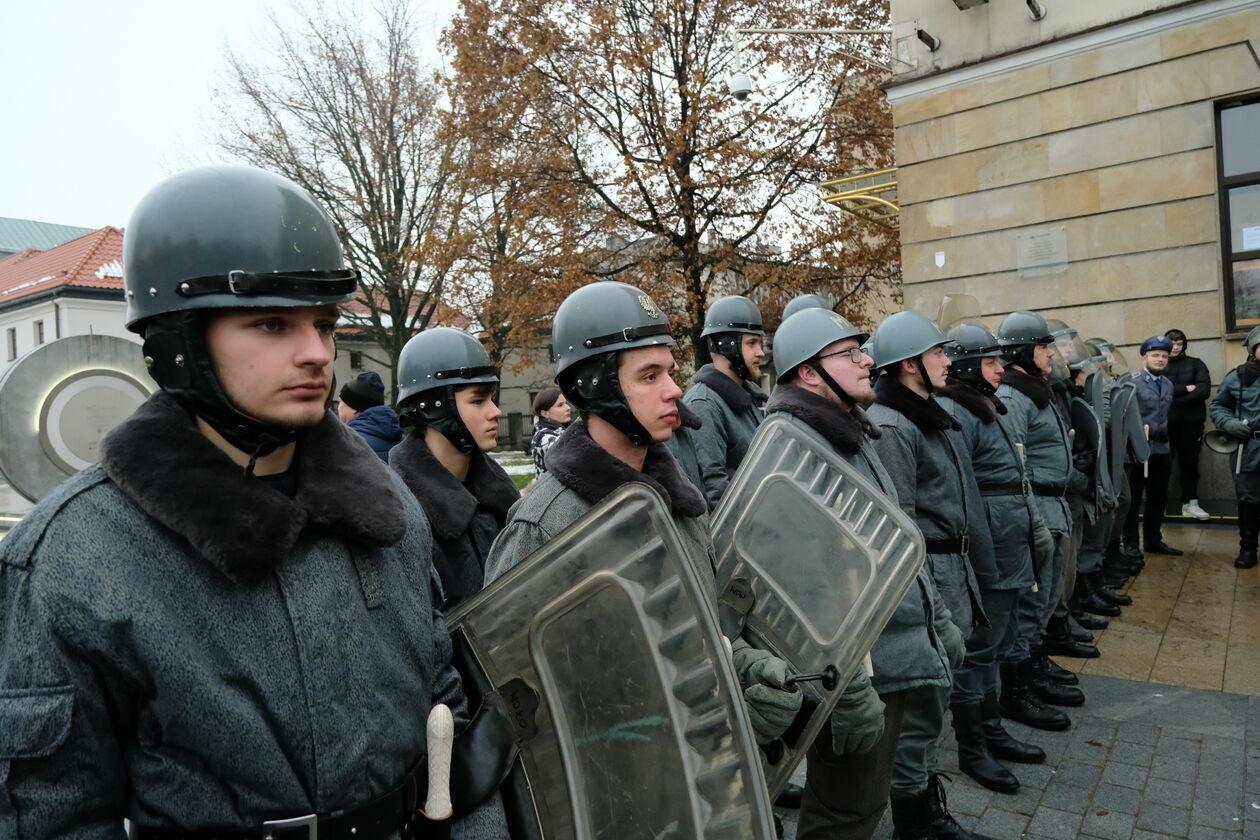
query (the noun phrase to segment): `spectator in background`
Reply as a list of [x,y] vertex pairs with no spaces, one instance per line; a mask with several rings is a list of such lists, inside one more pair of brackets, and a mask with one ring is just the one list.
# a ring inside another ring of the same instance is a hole
[[[1171,458],[1169,454],[1169,413],[1173,398],[1173,384],[1163,373],[1167,367],[1172,343],[1166,336],[1154,336],[1145,340],[1140,348],[1144,368],[1129,377],[1137,389],[1136,395],[1143,422],[1148,428],[1151,455],[1146,463],[1132,463],[1129,468],[1132,502],[1124,525],[1124,541],[1128,546],[1137,547],[1139,512],[1142,517],[1143,551],[1148,554],[1183,555],[1183,551],[1167,545],[1162,539],[1162,524],[1171,469]],[[1141,502],[1145,491],[1145,505]]]
[[1199,460],[1206,415],[1206,406],[1211,388],[1209,372],[1203,361],[1188,354],[1188,339],[1183,331],[1171,328],[1165,334],[1172,344],[1169,362],[1164,374],[1174,385],[1173,399],[1169,414],[1169,436],[1170,456],[1177,461],[1183,515],[1207,521],[1211,516],[1198,503]]
[[391,406],[384,405],[384,386],[381,377],[375,372],[368,371],[360,374],[342,387],[339,396],[338,416],[343,423],[363,437],[382,461],[387,463],[389,450],[402,440],[402,431],[398,416]]
[[536,472],[540,475],[546,471],[544,460],[546,451],[555,441],[569,424],[572,418],[572,409],[558,387],[547,387],[535,397],[531,409],[535,418],[535,426],[530,446]]

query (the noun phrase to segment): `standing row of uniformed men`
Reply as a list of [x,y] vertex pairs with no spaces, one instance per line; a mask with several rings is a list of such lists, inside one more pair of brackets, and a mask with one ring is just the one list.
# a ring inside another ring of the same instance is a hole
[[[124,263],[130,327],[143,335],[145,360],[161,390],[104,440],[101,463],[70,479],[33,510],[0,547],[0,837],[122,837],[125,818],[135,838],[502,837],[509,835],[499,796],[455,796],[456,821],[429,821],[421,814],[428,706],[446,703],[462,729],[469,714],[441,616],[519,563],[627,481],[645,483],[661,496],[694,555],[713,557],[708,522],[767,410],[808,426],[914,519],[922,531],[929,560],[871,651],[873,674],[852,679],[810,755],[799,837],[870,837],[890,798],[898,838],[973,838],[949,815],[937,770],[936,745],[951,705],[963,770],[995,790],[1013,791],[1019,783],[998,760],[1041,762],[1045,754],[1004,732],[1001,715],[1049,730],[1067,728],[1068,717],[1044,703],[1083,703],[1072,675],[1054,665],[1056,611],[1070,605],[1074,526],[1068,498],[1086,483],[1048,376],[1054,339],[1040,316],[1016,312],[993,336],[975,323],[947,335],[912,311],[891,316],[871,338],[831,311],[802,300],[776,333],[777,388],[768,403],[756,385],[763,359],[761,313],[742,297],[715,301],[705,331],[715,358],[682,401],[667,318],[647,295],[625,283],[595,282],[570,295],[552,326],[558,386],[581,415],[548,447],[545,471],[524,499],[487,453],[496,443],[496,372],[478,341],[453,329],[430,329],[411,339],[399,363],[399,408],[407,433],[385,465],[329,412],[337,305],[352,300],[356,287],[328,216],[296,184],[256,170],[218,167],[176,175],[146,195],[128,225]],[[783,735],[802,707],[783,660],[736,638],[731,647],[752,729],[764,743]]]

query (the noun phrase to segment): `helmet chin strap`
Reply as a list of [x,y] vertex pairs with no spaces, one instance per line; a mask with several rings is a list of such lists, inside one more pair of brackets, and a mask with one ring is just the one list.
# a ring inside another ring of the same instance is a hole
[[750,381],[754,378],[743,355],[742,334],[738,333],[721,333],[711,337],[710,346],[711,352],[717,353],[731,363],[733,370],[737,376],[746,381]]
[[924,387],[929,397],[934,394],[936,389],[931,380],[922,361],[922,355],[915,356],[915,363],[923,382]]
[[620,386],[617,370],[617,352],[611,352],[592,360],[593,364],[580,366],[574,377],[561,383],[561,389],[568,400],[582,410],[600,417],[626,436],[634,446],[648,446],[654,442],[651,435],[635,416]]
[[816,357],[808,362],[809,366],[816,372],[823,381],[836,395],[841,401],[851,408],[856,406],[856,402],[834,379],[823,367],[819,360]]
[[401,418],[411,427],[431,427],[440,432],[459,451],[468,455],[474,454],[479,448],[474,437],[459,415],[454,386],[448,385],[423,392],[409,399],[408,403],[401,411]]

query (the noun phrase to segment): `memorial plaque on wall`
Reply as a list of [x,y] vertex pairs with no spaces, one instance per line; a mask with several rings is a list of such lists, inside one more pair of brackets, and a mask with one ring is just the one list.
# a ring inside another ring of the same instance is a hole
[[0,378],[0,472],[13,489],[31,501],[38,501],[66,478],[98,461],[103,436],[133,413],[156,388],[145,368],[139,344],[112,336],[90,335],[69,337],[39,347],[14,362]]
[[1065,272],[1068,262],[1068,254],[1065,228],[1060,226],[1024,232],[1016,234],[1016,263],[1018,272],[1021,277],[1032,277]]

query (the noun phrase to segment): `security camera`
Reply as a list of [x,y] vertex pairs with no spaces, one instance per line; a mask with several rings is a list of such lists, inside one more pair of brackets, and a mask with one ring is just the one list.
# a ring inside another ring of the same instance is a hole
[[746,101],[752,93],[753,88],[751,79],[747,74],[741,73],[735,73],[730,79],[728,83],[729,92],[734,99],[741,102]]

